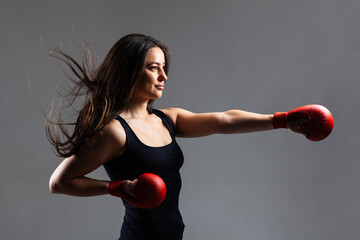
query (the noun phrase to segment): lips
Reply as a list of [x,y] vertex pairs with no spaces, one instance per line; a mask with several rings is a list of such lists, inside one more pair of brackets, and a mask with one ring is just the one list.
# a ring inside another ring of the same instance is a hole
[[164,84],[158,84],[160,85],[155,85],[155,89],[156,88],[159,90],[163,90],[164,88]]

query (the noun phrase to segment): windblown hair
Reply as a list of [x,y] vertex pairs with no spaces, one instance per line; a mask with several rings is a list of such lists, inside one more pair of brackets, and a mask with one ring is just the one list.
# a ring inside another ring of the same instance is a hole
[[[58,156],[64,157],[68,157],[76,153],[85,142],[104,128],[104,126],[119,114],[127,107],[135,87],[140,79],[145,67],[145,59],[150,49],[154,47],[159,47],[164,53],[166,64],[164,69],[166,74],[169,72],[170,58],[167,46],[152,37],[140,34],[129,34],[120,39],[110,50],[99,67],[94,67],[90,51],[88,47],[82,49],[83,55],[82,63],[80,63],[70,56],[57,48],[51,51],[50,55],[59,59],[65,63],[69,68],[75,77],[66,76],[75,84],[65,97],[69,102],[69,107],[73,107],[75,100],[80,96],[85,95],[84,105],[80,110],[76,112],[77,118],[76,122],[65,122],[62,117],[61,110],[54,118],[52,110],[46,119],[45,129],[49,141],[54,147]],[[151,108],[153,100],[148,101],[148,112],[151,113]],[[68,129],[72,126],[72,130]]]

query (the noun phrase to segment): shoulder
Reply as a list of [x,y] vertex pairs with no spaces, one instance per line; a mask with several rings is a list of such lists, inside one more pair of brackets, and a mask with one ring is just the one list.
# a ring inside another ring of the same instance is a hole
[[87,149],[91,148],[96,149],[102,149],[102,151],[112,153],[109,155],[115,155],[113,156],[121,155],[124,149],[126,141],[126,136],[125,131],[120,122],[115,119],[114,119],[104,126],[104,127],[101,131],[91,138],[86,142],[85,147]]
[[169,108],[165,109],[160,109],[160,111],[161,111],[167,115],[174,123],[176,126],[177,121],[180,116],[189,115],[193,114],[193,113],[187,110],[180,108]]
[[107,124],[105,126],[100,133],[107,137],[110,140],[115,141],[115,143],[120,145],[124,145],[126,140],[126,136],[125,131],[121,124],[118,120],[114,119]]

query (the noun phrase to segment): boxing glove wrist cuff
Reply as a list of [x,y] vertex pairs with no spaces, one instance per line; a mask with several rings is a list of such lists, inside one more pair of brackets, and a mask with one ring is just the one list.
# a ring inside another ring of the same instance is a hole
[[276,112],[273,116],[273,125],[274,129],[283,128],[287,128],[286,123],[288,113],[286,112]]
[[108,189],[108,193],[111,195],[119,197],[124,197],[125,193],[122,187],[122,183],[126,181],[122,180],[119,180],[121,181],[113,181],[109,182]]

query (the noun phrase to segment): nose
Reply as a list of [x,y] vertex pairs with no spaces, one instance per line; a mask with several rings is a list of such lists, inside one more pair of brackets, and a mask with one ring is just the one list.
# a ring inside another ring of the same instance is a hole
[[164,69],[163,68],[159,68],[161,69],[160,72],[159,77],[159,81],[167,81],[167,76]]

